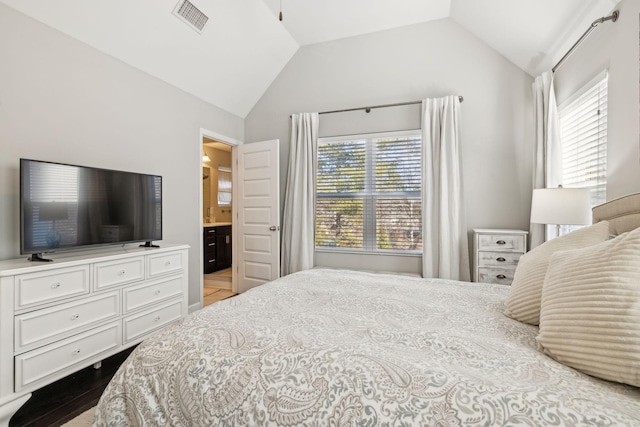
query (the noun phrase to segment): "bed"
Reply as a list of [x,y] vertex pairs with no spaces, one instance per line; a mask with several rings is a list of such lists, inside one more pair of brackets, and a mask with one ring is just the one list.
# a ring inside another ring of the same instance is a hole
[[[546,325],[544,292],[540,327],[505,316],[511,289],[507,286],[410,277],[343,270],[315,269],[289,275],[197,312],[140,344],[115,375],[98,403],[94,425],[241,426],[336,426],[563,425],[640,426],[640,389],[637,385],[604,379],[585,373],[582,365],[571,365],[542,344],[539,337]],[[596,208],[593,216],[599,220],[625,217],[624,212],[640,211],[640,195]],[[634,217],[615,229],[618,234],[636,228],[640,221]],[[597,246],[616,246],[615,239]],[[635,370],[637,360],[629,360]],[[626,358],[621,369],[628,369]]]

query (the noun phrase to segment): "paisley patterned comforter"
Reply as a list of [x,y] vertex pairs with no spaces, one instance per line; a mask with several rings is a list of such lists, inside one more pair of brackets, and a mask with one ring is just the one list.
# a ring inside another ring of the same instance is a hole
[[199,311],[141,343],[117,372],[99,402],[94,426],[393,426],[513,426],[586,425],[619,426],[640,425],[640,389],[597,380],[558,363],[538,351],[535,340],[538,328],[520,323],[502,314],[508,287],[337,270],[312,270],[291,275]]

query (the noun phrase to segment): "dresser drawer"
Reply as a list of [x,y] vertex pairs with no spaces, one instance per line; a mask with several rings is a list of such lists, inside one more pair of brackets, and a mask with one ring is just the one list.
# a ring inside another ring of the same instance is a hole
[[143,280],[145,275],[144,268],[144,257],[137,257],[124,260],[119,260],[94,264],[95,286],[96,291],[133,282]]
[[478,241],[478,250],[489,251],[504,251],[525,252],[525,237],[518,235],[503,235],[498,234],[494,235],[480,235]]
[[20,353],[38,347],[83,331],[91,327],[118,317],[120,313],[119,294],[117,290],[97,296],[94,296],[17,316],[15,320],[15,353]]
[[158,280],[148,284],[140,285],[124,289],[123,291],[124,309],[124,313],[130,312],[175,296],[181,295],[186,291],[186,287],[183,283],[184,277],[182,276],[162,280]]
[[515,267],[513,268],[478,268],[478,282],[487,283],[494,283],[507,285],[511,285],[513,280],[515,271]]
[[123,343],[126,344],[133,341],[142,339],[145,335],[170,323],[180,318],[184,315],[182,312],[182,301],[179,299],[145,312],[123,319]]
[[164,253],[155,255],[151,255],[148,257],[149,263],[149,277],[151,278],[170,273],[178,272],[184,269],[183,252],[172,252],[170,253]]
[[15,276],[15,309],[17,310],[49,303],[76,296],[88,294],[90,290],[89,267],[86,266],[63,268],[55,270],[49,270],[44,272],[24,274]]
[[496,267],[500,268],[505,267],[514,267],[518,264],[519,259],[522,254],[517,252],[509,252],[487,251],[478,251],[478,263],[479,267]]
[[54,381],[91,364],[114,352],[120,345],[121,338],[120,333],[120,324],[118,322],[103,326],[58,342],[31,351],[15,357],[15,387],[17,392],[26,389],[33,390],[44,384]]

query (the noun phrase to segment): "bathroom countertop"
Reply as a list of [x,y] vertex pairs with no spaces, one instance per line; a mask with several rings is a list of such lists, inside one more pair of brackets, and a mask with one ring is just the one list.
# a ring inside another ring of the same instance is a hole
[[224,226],[228,226],[233,224],[230,222],[212,222],[210,223],[205,223],[204,222],[203,227],[209,227]]

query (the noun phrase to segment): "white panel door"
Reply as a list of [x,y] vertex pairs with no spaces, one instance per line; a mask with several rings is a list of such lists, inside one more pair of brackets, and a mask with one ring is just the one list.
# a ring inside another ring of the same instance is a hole
[[237,205],[236,209],[238,229],[236,258],[237,272],[237,291],[242,292],[280,277],[280,246],[279,157],[278,140],[273,140],[241,145],[237,147]]

